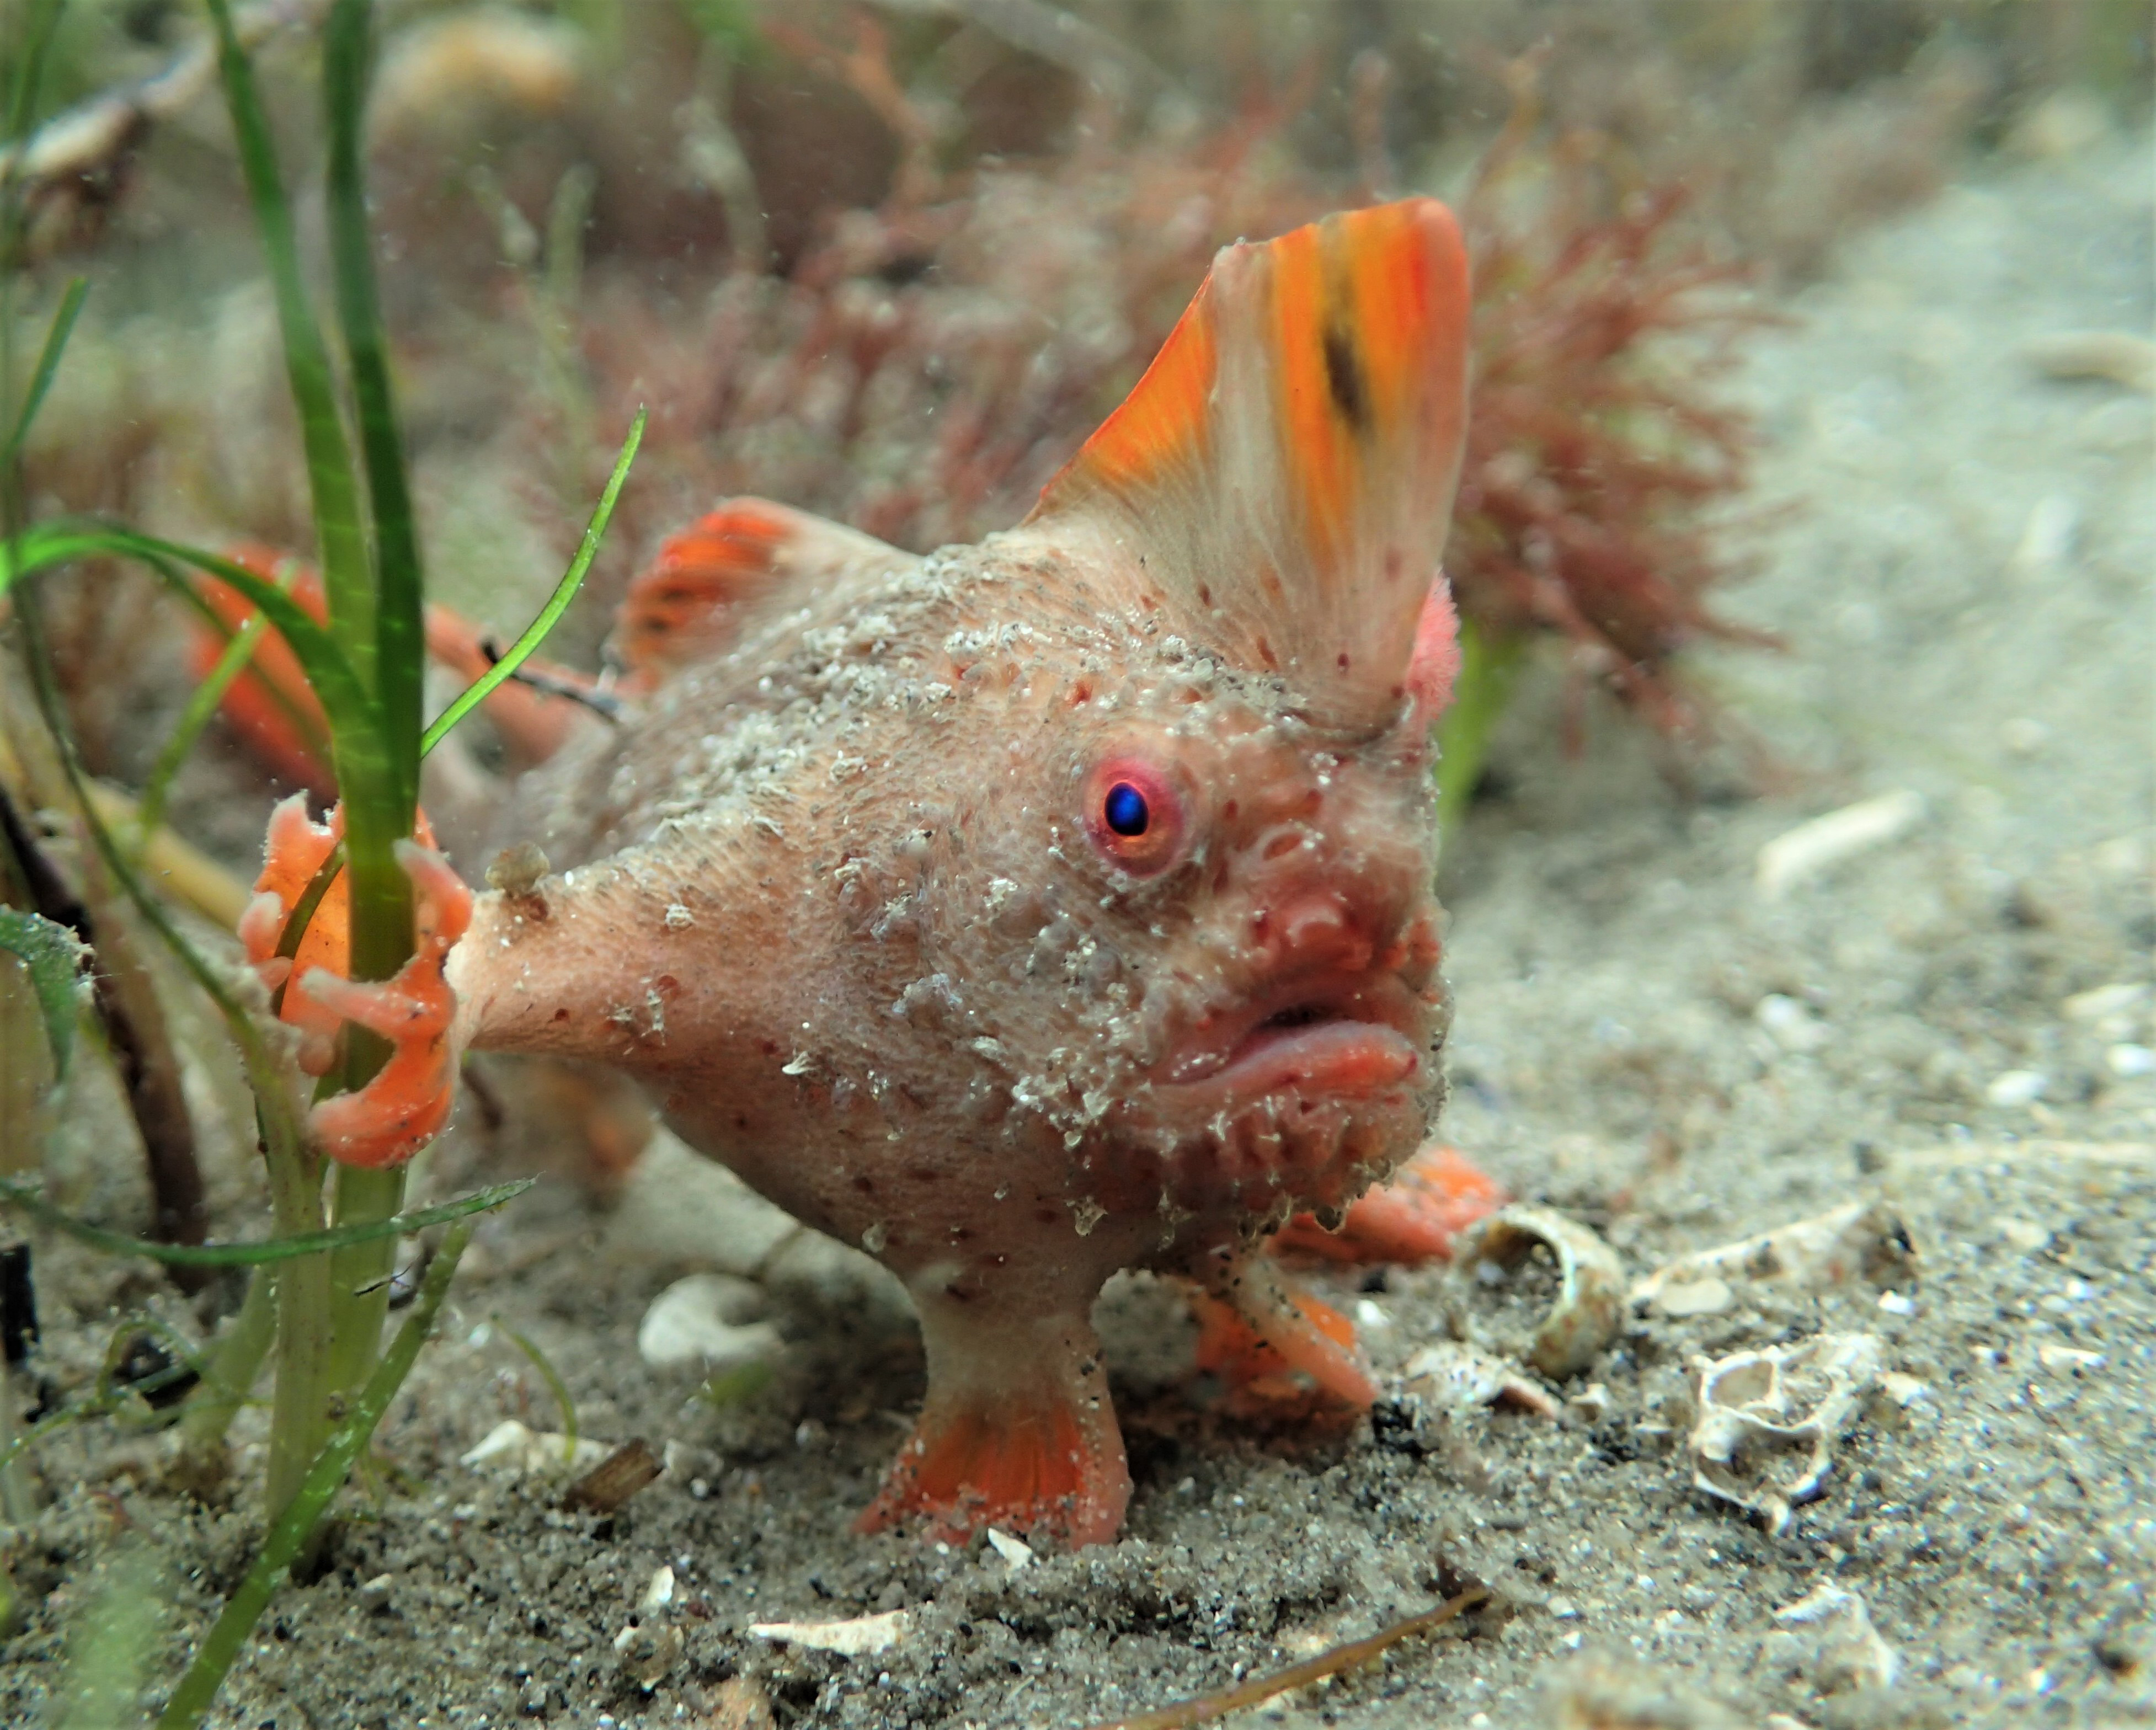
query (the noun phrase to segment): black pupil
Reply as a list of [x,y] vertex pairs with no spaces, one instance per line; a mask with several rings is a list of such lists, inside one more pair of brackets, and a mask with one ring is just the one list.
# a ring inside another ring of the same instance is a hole
[[1128,838],[1143,834],[1149,824],[1149,811],[1146,798],[1139,789],[1127,782],[1118,782],[1109,789],[1105,800],[1105,816],[1108,826],[1114,833]]

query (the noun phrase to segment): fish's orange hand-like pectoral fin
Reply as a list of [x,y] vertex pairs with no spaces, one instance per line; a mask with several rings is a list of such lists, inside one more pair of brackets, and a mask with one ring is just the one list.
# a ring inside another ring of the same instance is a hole
[[631,687],[654,685],[690,663],[722,651],[733,638],[743,608],[783,583],[830,577],[845,567],[906,560],[908,556],[865,534],[792,508],[757,498],[732,499],[663,542],[650,564],[631,583],[619,606],[608,649],[629,673]]
[[1192,635],[1249,669],[1283,673],[1327,716],[1348,726],[1382,725],[1399,713],[1418,629],[1443,546],[1464,442],[1470,298],[1466,254],[1450,212],[1425,198],[1337,214],[1267,243],[1227,248],[1137,387],[1045,490],[1028,526],[1044,531],[1086,520],[1121,545],[1142,600],[1158,593]]
[[288,961],[276,953],[292,911],[342,834],[341,808],[321,825],[306,817],[304,795],[295,794],[275,808],[267,832],[264,866],[239,930],[245,952],[267,987],[285,988],[280,1017],[300,1030],[300,1065],[311,1075],[326,1074],[336,1056],[337,1036],[346,1021],[366,1027],[390,1043],[390,1059],[362,1089],[324,1100],[309,1111],[308,1134],[321,1151],[342,1163],[376,1168],[402,1163],[425,1146],[446,1122],[455,1084],[454,996],[444,977],[446,956],[470,925],[471,892],[432,846],[432,832],[421,815],[416,840],[398,842],[398,861],[416,889],[417,925],[413,957],[393,978],[377,983],[349,979],[349,902],[346,874],[340,871],[320,901],[295,953]]

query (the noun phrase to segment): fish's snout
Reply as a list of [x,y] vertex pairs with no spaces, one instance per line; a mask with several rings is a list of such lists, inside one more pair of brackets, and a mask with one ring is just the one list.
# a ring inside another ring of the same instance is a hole
[[1345,896],[1331,886],[1296,890],[1277,900],[1261,900],[1250,916],[1254,943],[1276,968],[1324,968],[1358,973],[1368,971],[1378,947]]
[[1435,966],[1435,918],[1427,889],[1425,862],[1414,848],[1347,846],[1299,822],[1266,828],[1240,850],[1229,878],[1236,883],[1247,908],[1246,940],[1250,960],[1265,974],[1319,971],[1354,975],[1397,972],[1426,979]]

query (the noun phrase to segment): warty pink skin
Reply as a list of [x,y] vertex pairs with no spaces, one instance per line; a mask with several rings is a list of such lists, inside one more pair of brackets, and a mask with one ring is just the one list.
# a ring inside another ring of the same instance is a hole
[[[1028,531],[770,599],[731,649],[664,687],[634,724],[593,736],[533,788],[545,850],[571,869],[524,896],[483,896],[449,967],[469,1044],[613,1062],[648,1082],[680,1133],[808,1224],[871,1250],[904,1278],[922,1313],[933,1374],[991,1390],[1051,1376],[1110,1415],[1087,1312],[1107,1275],[1133,1265],[1169,1270],[1233,1291],[1250,1239],[1297,1208],[1338,1208],[1415,1150],[1439,1104],[1445,1001],[1438,976],[1426,715],[1405,698],[1392,726],[1358,738],[1312,724],[1282,680],[1230,670],[1088,572],[1081,557]],[[1131,757],[1158,766],[1185,801],[1188,847],[1158,876],[1132,877],[1094,844],[1080,799],[1096,763]],[[1275,1034],[1270,1065],[1255,1024],[1283,1013],[1342,1017],[1342,1026]],[[1291,1083],[1303,1047],[1336,1084],[1330,1094]],[[1247,1041],[1242,1086],[1219,1071]]]
[[1466,271],[1455,224],[1432,203],[1409,200],[1226,252],[1151,372],[1014,531],[919,559],[775,506],[752,507],[778,552],[709,643],[609,730],[598,727],[523,787],[518,816],[562,870],[523,891],[483,896],[448,964],[460,1045],[605,1060],[644,1079],[682,1135],[808,1224],[870,1250],[904,1279],[921,1314],[930,1368],[927,1410],[870,1521],[927,1511],[947,1531],[1032,1518],[1079,1543],[1114,1536],[1130,1489],[1089,1310],[1108,1274],[1143,1265],[1199,1281],[1273,1356],[1352,1406],[1374,1391],[1348,1343],[1296,1306],[1253,1246],[1295,1211],[1333,1214],[1417,1149],[1439,1106],[1447,1003],[1439,973],[1428,733],[1457,655],[1450,607],[1435,573],[1464,426]]

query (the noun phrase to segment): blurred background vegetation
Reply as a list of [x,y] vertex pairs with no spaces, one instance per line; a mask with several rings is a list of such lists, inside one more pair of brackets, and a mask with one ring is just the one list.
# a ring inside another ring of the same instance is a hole
[[[1467,203],[1483,276],[1478,350],[1486,389],[1449,567],[1495,665],[1539,638],[1669,734],[1697,734],[1705,721],[1673,658],[1714,620],[1707,592],[1738,563],[1712,526],[1742,483],[1751,430],[1717,398],[1715,371],[1757,319],[1758,292],[1817,273],[1841,235],[1933,191],[1974,152],[2071,154],[2146,113],[2151,29],[2143,0],[565,0],[557,7],[390,5],[369,136],[387,304],[435,593],[508,638],[558,573],[637,403],[652,405],[652,428],[599,568],[554,651],[593,662],[613,598],[661,539],[727,493],[762,492],[918,549],[1004,527],[1139,372],[1219,244],[1374,197],[1416,190]],[[15,167],[32,212],[17,258],[18,314],[34,334],[72,273],[92,279],[90,304],[28,456],[32,515],[98,511],[186,538],[309,550],[307,500],[268,297],[198,8],[173,0],[72,0],[44,90],[44,127]],[[94,769],[139,778],[187,690],[185,633],[146,578],[117,569],[86,573],[53,598],[54,644]],[[319,187],[317,0],[265,0],[244,9],[295,186]],[[225,743],[192,764],[174,805],[182,826],[236,865],[259,846],[262,771]]]

